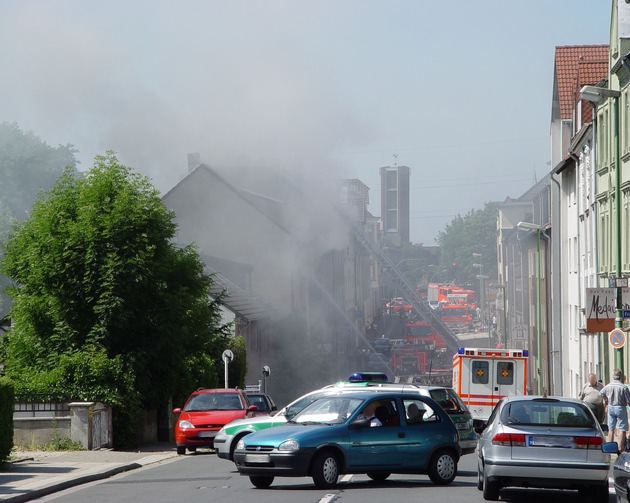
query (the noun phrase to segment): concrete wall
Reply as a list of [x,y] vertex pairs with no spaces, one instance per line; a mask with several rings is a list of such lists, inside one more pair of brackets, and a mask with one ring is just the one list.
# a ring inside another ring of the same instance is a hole
[[35,447],[51,444],[55,439],[61,439],[70,438],[71,421],[71,417],[14,417],[14,446]]
[[35,447],[49,445],[58,441],[66,439],[79,443],[87,450],[113,446],[112,417],[111,407],[91,402],[74,402],[67,404],[58,404],[54,405],[43,403],[16,404],[14,408],[14,445],[29,447]]

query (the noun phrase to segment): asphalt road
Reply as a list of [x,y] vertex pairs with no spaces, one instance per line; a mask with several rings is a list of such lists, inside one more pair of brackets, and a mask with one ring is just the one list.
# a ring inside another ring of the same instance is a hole
[[[240,503],[247,502],[266,503],[288,502],[295,503],[374,503],[428,501],[434,503],[452,503],[456,502],[479,503],[484,501],[481,492],[477,490],[476,458],[475,454],[464,456],[459,463],[458,476],[450,486],[434,486],[426,475],[393,475],[385,482],[375,483],[363,475],[346,476],[340,479],[339,487],[329,491],[316,489],[310,478],[277,478],[271,488],[266,490],[255,489],[246,477],[240,476],[231,462],[217,458],[215,454],[208,452],[198,452],[116,476],[106,480],[81,486],[37,500],[38,501],[61,501],[69,503],[142,502],[181,502],[190,503],[216,501],[223,503]],[[501,500],[519,503],[572,503],[591,501],[587,498],[581,499],[575,491],[556,491],[532,489],[502,490]],[[615,499],[611,491],[608,503],[613,503]]]

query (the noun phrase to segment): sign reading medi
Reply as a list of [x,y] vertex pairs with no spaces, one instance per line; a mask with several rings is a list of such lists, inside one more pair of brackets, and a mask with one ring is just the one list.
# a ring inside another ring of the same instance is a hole
[[[586,288],[586,310],[587,332],[611,332],[615,327],[616,305],[616,288]],[[630,310],[630,288],[622,288],[622,310]]]

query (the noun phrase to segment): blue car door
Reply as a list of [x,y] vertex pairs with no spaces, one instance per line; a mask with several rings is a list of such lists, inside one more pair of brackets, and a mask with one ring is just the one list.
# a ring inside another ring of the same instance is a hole
[[359,471],[363,469],[385,469],[399,467],[403,458],[401,450],[406,442],[405,426],[401,426],[399,410],[395,401],[391,399],[376,399],[377,405],[374,409],[384,407],[388,409],[388,415],[379,420],[383,426],[367,426],[349,429],[349,448],[348,465],[349,471]]
[[426,469],[435,445],[452,441],[440,417],[428,404],[417,398],[410,398],[402,399],[403,406],[404,420],[406,424],[406,444],[400,448],[403,459],[402,464],[405,469],[417,469],[422,470]]

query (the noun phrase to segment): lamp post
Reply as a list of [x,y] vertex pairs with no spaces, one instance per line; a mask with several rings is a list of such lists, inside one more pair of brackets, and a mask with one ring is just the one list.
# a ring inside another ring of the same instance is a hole
[[[619,103],[620,91],[596,86],[583,86],[580,91],[580,97],[584,100],[591,102],[596,107],[603,98],[612,98],[614,111],[614,146],[615,180],[614,194],[615,202],[615,230],[616,278],[621,278],[622,274],[621,259],[622,261],[621,228],[621,211],[620,188],[621,179],[620,170],[619,133]],[[615,328],[623,328],[623,306],[622,289],[616,280],[616,305]],[[617,368],[624,369],[623,348],[615,348],[615,360]]]
[[541,316],[541,290],[540,286],[541,280],[541,257],[540,250],[541,234],[544,229],[540,226],[532,223],[520,221],[517,225],[518,229],[529,231],[535,231],[537,236],[536,280],[536,291],[537,301],[536,305],[537,333],[537,368],[538,376],[537,380],[538,386],[537,385],[538,395],[542,394],[542,369]]
[[443,269],[443,270],[438,271],[434,273],[431,277],[430,281],[428,282],[433,283],[433,279],[439,274],[441,274],[449,271],[447,269]]

